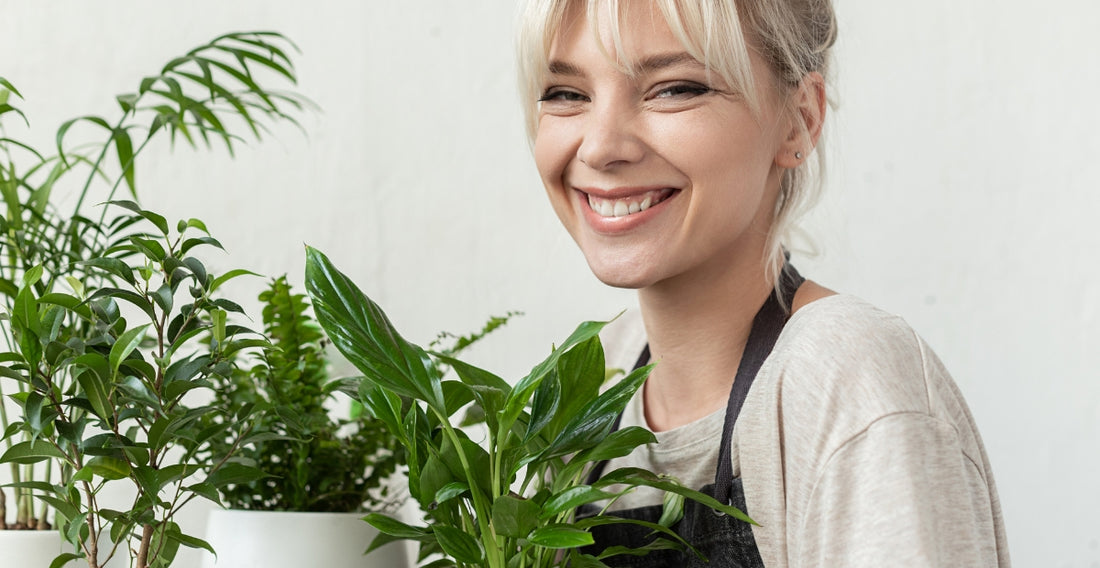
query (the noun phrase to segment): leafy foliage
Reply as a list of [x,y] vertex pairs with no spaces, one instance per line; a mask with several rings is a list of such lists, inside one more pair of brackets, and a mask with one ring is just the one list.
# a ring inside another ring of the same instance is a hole
[[[257,425],[255,432],[266,435],[236,454],[232,461],[261,469],[270,476],[221,489],[223,502],[232,508],[266,510],[343,512],[384,508],[387,490],[382,484],[396,469],[400,448],[381,422],[359,411],[350,419],[333,419],[325,406],[348,381],[332,379],[325,349],[325,335],[310,314],[306,295],[294,293],[284,276],[273,280],[262,294],[264,331],[271,345],[263,350],[260,362],[250,368],[219,379],[215,392],[226,407],[235,412],[252,404],[273,408]],[[220,441],[226,450],[234,443],[230,437]]]
[[[646,378],[650,367],[638,369],[601,393],[606,367],[598,334],[604,323],[585,322],[514,386],[494,374],[447,355],[428,352],[401,337],[378,305],[366,296],[320,252],[307,248],[306,285],[319,321],[339,350],[365,374],[360,386],[360,400],[404,445],[410,492],[426,515],[426,526],[412,526],[380,514],[367,515],[367,520],[382,533],[371,548],[399,538],[420,541],[422,560],[441,553],[431,567],[604,566],[602,559],[614,555],[646,552],[615,547],[595,556],[576,549],[594,542],[589,527],[627,521],[603,513],[577,520],[575,510],[582,505],[612,501],[635,486],[651,486],[747,520],[742,512],[660,476],[638,469],[612,470],[591,486],[584,482],[592,464],[626,454],[656,438],[644,428],[632,427],[612,432],[615,419]],[[488,434],[484,446],[450,423],[458,412],[471,403],[481,408]],[[686,545],[669,527],[680,516],[670,509],[659,524],[645,524],[663,539],[652,547]],[[457,380],[447,379],[440,370],[441,364],[455,369]],[[683,499],[667,499],[675,507],[682,507]]]
[[[269,122],[289,120],[308,103],[303,98],[261,86],[273,78],[295,82],[290,41],[272,31],[225,34],[169,62],[157,74],[142,79],[136,91],[116,97],[121,113],[113,122],[98,116],[83,116],[64,122],[55,133],[56,153],[43,152],[6,134],[0,137],[0,195],[6,208],[0,223],[0,292],[6,314],[2,329],[8,352],[0,354],[0,392],[18,405],[21,414],[13,419],[0,404],[5,447],[0,462],[12,466],[17,525],[48,526],[48,509],[54,509],[55,525],[75,548],[54,563],[82,557],[95,568],[120,551],[134,551],[138,567],[170,565],[179,546],[208,547],[203,541],[184,533],[172,519],[181,506],[196,496],[218,500],[218,489],[258,478],[259,471],[229,460],[252,428],[256,407],[242,408],[232,415],[213,405],[196,403],[218,378],[232,376],[239,353],[266,345],[260,336],[231,322],[241,307],[218,293],[224,282],[248,273],[242,269],[213,274],[199,253],[222,247],[197,218],[175,223],[137,204],[137,159],[152,139],[162,134],[193,146],[221,143],[231,154],[245,136],[259,138]],[[106,485],[129,484],[133,497],[126,510],[107,509],[98,500]],[[27,118],[12,102],[22,96],[12,83],[0,76],[0,118]],[[58,210],[53,194],[58,187],[80,187],[71,214]],[[6,525],[4,492],[0,492],[0,528]],[[90,212],[84,205],[91,199],[106,204]],[[34,516],[31,497],[47,507]],[[230,445],[215,449],[212,440],[232,439]],[[118,189],[125,188],[132,200],[116,199]],[[225,419],[208,425],[210,415]]]

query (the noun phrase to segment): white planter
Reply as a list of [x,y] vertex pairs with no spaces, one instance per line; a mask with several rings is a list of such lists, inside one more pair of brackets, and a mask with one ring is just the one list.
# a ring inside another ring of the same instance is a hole
[[[62,553],[64,544],[58,532],[54,531],[2,530],[0,534],[0,556],[3,568],[48,568],[56,556]],[[77,566],[77,562],[68,562],[65,567]]]
[[214,510],[209,514],[205,538],[217,552],[217,557],[203,553],[203,568],[292,568],[313,567],[336,568],[403,568],[409,565],[404,542],[391,543],[364,557],[363,552],[378,532],[361,519],[364,513],[303,513],[227,510]]

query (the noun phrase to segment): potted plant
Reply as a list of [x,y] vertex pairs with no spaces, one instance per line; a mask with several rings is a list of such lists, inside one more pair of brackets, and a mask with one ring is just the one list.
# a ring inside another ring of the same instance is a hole
[[[253,444],[239,450],[229,461],[264,471],[265,477],[221,487],[221,502],[228,509],[211,511],[206,535],[218,554],[204,556],[206,566],[298,566],[307,561],[335,568],[362,565],[363,542],[373,537],[373,529],[361,521],[364,511],[383,511],[397,506],[384,482],[394,473],[401,448],[380,421],[374,420],[354,404],[348,418],[340,418],[331,407],[337,397],[353,380],[333,378],[326,351],[326,337],[311,315],[306,297],[293,291],[285,276],[273,279],[261,296],[264,333],[270,344],[257,354],[253,365],[243,362],[233,373],[214,379],[217,404],[236,414],[253,405],[271,409],[255,422]],[[383,551],[385,559],[375,559],[378,566],[393,566],[407,563],[403,547],[392,546]],[[227,453],[235,442],[230,436],[217,440],[218,451]]]
[[[643,554],[649,550],[686,544],[669,527],[680,518],[685,497],[750,522],[741,511],[647,471],[630,468],[608,472],[592,485],[584,482],[592,464],[628,453],[639,445],[655,441],[651,432],[637,426],[611,432],[619,413],[647,376],[650,366],[634,371],[601,392],[605,377],[604,358],[598,334],[604,323],[585,322],[514,386],[492,373],[443,353],[429,352],[401,337],[379,306],[367,297],[320,252],[307,247],[306,286],[318,318],[334,344],[364,375],[360,388],[360,400],[369,411],[383,421],[405,448],[409,491],[425,514],[425,525],[410,525],[380,514],[367,515],[367,521],[384,533],[371,544],[372,548],[398,538],[420,541],[420,558],[434,568],[480,566],[493,568],[566,566],[604,566],[602,559],[619,554]],[[629,521],[601,513],[577,520],[575,512],[579,506],[613,500],[637,485],[666,490],[665,511],[659,523]],[[626,522],[643,525],[661,537],[641,549],[580,550],[594,542],[589,529],[599,525]],[[451,422],[459,411],[472,403],[484,417],[488,440],[481,445]],[[440,371],[441,364],[453,367],[458,379],[447,379]]]
[[[9,135],[0,138],[0,192],[7,210],[0,224],[0,294],[4,302],[3,333],[8,351],[0,355],[0,394],[17,408],[13,415],[4,406],[1,463],[11,467],[13,481],[0,494],[17,516],[10,526],[1,512],[0,523],[8,528],[53,526],[72,549],[54,559],[53,567],[81,558],[92,568],[130,552],[137,567],[170,565],[179,546],[209,548],[201,539],[185,534],[173,516],[194,497],[217,499],[218,489],[262,476],[262,472],[228,460],[247,440],[260,409],[251,406],[232,415],[194,395],[211,389],[213,378],[231,375],[240,351],[265,346],[263,338],[232,322],[241,306],[220,295],[222,284],[248,271],[210,272],[201,254],[220,245],[198,219],[175,222],[137,204],[136,158],[158,134],[193,145],[223,143],[231,152],[245,130],[258,137],[266,121],[294,120],[286,111],[302,109],[303,99],[262,87],[259,76],[295,79],[286,38],[271,32],[228,33],[169,62],[158,74],[143,79],[136,92],[117,96],[121,114],[113,123],[94,115],[66,121],[56,132],[57,154],[44,153]],[[0,76],[0,118],[25,117],[11,102],[20,92]],[[81,188],[70,213],[59,211],[52,193],[71,179]],[[75,130],[86,129],[101,142],[71,145]],[[121,485],[126,488],[118,502],[107,502],[104,490]],[[211,439],[233,439],[228,450],[213,445]],[[119,189],[128,191],[131,201],[117,199]],[[6,566],[12,553],[0,550]],[[212,424],[203,418],[223,416]],[[103,204],[86,208],[92,199]]]

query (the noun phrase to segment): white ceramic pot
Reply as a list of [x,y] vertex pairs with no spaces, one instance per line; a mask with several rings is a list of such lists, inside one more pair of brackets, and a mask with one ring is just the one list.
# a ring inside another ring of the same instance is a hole
[[[5,568],[48,568],[52,562],[63,550],[63,541],[57,531],[2,530],[0,534],[0,564]],[[76,566],[76,562],[69,562],[66,566]]]
[[203,568],[290,568],[313,567],[336,568],[404,568],[409,566],[405,544],[401,542],[390,543],[364,557],[363,553],[378,531],[360,519],[365,515],[358,513],[306,513],[228,510],[214,510],[209,514],[205,538],[217,552],[216,558],[208,553],[203,554]]

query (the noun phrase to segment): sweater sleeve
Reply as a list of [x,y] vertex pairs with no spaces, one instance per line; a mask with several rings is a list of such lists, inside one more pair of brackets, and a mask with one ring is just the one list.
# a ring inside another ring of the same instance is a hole
[[883,416],[831,454],[815,483],[800,523],[790,528],[795,542],[791,567],[845,566],[850,567],[911,566],[998,566],[998,562],[988,489],[980,467],[965,455],[957,432],[949,423],[921,413],[905,412]]

